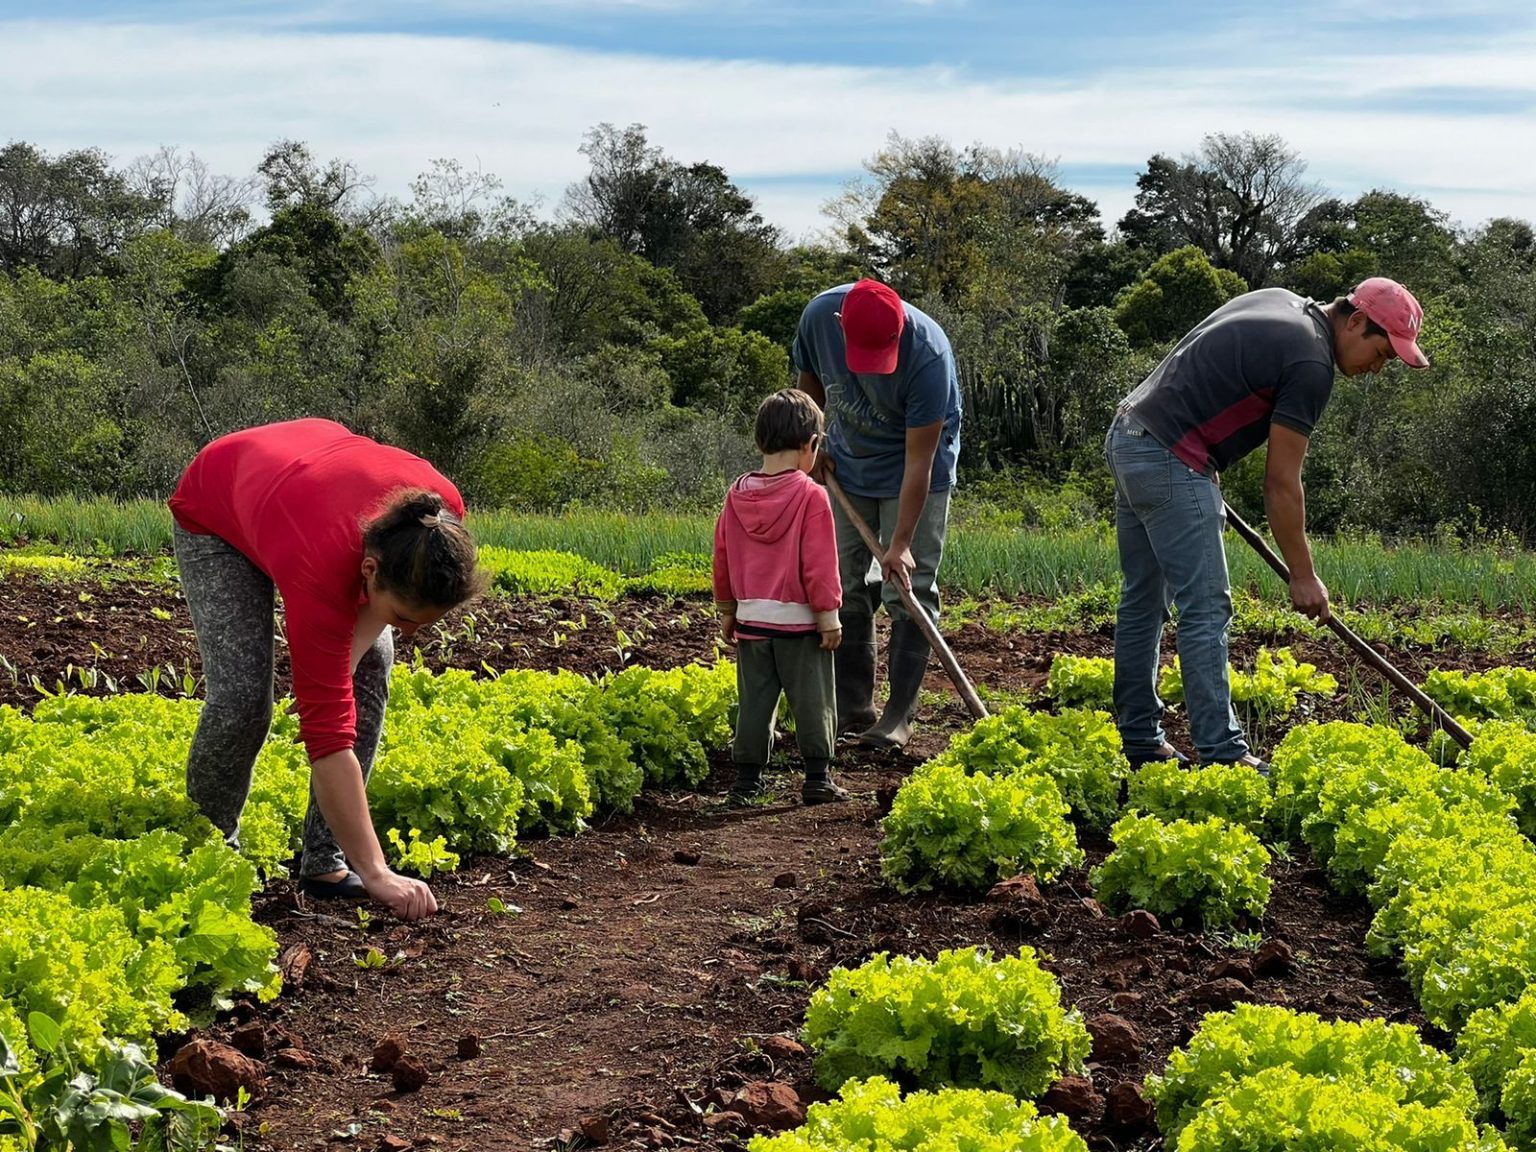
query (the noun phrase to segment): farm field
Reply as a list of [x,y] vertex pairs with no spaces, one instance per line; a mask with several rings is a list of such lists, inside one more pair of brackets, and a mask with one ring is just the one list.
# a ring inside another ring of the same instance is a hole
[[[1107,896],[1099,869],[1116,847],[1119,776],[1110,810],[1078,781],[1071,752],[1058,775],[1081,856],[1033,850],[1039,883],[987,892],[1009,869],[924,891],[922,866],[898,880],[881,866],[905,780],[947,750],[964,760],[969,721],[934,664],[918,739],[900,757],[846,751],[838,769],[855,802],[809,810],[796,802],[792,735],[769,804],[739,812],[720,805],[732,775],[718,737],[686,773],[638,793],[629,812],[592,811],[578,836],[567,800],[526,800],[514,852],[487,852],[449,822],[421,829],[423,842],[443,831],[462,860],[432,880],[445,911],[419,926],[301,902],[285,879],[272,879],[251,898],[252,919],[270,931],[284,991],[273,999],[233,990],[233,1005],[210,1022],[159,1030],[162,1079],[174,1080],[171,1057],[191,1038],[232,1043],[261,1060],[260,1079],[224,1137],[242,1148],[450,1148],[745,1147],[756,1119],[766,1132],[798,1114],[749,1085],[787,1085],[802,1103],[831,1097],[800,1040],[810,998],[833,974],[883,954],[934,959],[942,950],[987,947],[998,959],[1031,947],[1094,1036],[1083,1067],[1044,1098],[1095,1149],[1161,1147],[1138,1087],[1198,1034],[1206,1016],[1245,1002],[1338,1019],[1411,1024],[1433,1049],[1451,1050],[1467,1019],[1459,1002],[1425,1001],[1423,975],[1403,971],[1401,950],[1367,949],[1375,912],[1358,875],[1335,866],[1351,810],[1326,813],[1321,782],[1306,773],[1331,753],[1301,746],[1276,779],[1292,791],[1294,826],[1266,825],[1268,901],[1228,917],[1168,911],[1155,919]],[[13,563],[0,622],[0,702],[28,712],[65,709],[57,690],[100,699],[151,691],[176,710],[199,692],[197,655],[184,605],[154,565],[106,582],[88,566]],[[585,571],[587,594],[491,595],[399,649],[398,702],[427,701],[453,673],[573,672],[596,679],[631,668],[675,669],[716,660],[715,623],[707,596],[664,588],[624,591]],[[1111,642],[1094,595],[1077,602],[993,599],[956,604],[949,635],[960,661],[1007,723],[992,726],[997,748],[1028,741],[1034,717],[1079,716],[1068,704],[1095,704]],[[1421,736],[1407,710],[1334,643],[1254,614],[1233,641],[1233,666],[1249,671],[1280,645],[1335,686],[1249,703],[1245,724],[1272,753],[1296,724],[1369,719]],[[1478,672],[1532,661],[1521,614],[1507,612],[1505,642],[1462,647],[1444,636],[1383,646],[1416,681],[1442,670]],[[393,1035],[420,1064],[426,1083],[408,1092],[372,1066],[380,1041]],[[960,877],[965,869],[920,843],[910,858]],[[392,728],[404,742],[428,731],[417,712]],[[1081,749],[1100,747],[1103,723],[1083,721]],[[1518,816],[1523,776],[1489,772],[1508,786]],[[1403,768],[1403,781],[1437,771],[1426,761]],[[1490,697],[1482,681],[1459,681],[1480,701]],[[980,780],[1013,772],[970,765]],[[1169,728],[1183,743],[1177,708]],[[280,648],[278,692],[287,690]]]

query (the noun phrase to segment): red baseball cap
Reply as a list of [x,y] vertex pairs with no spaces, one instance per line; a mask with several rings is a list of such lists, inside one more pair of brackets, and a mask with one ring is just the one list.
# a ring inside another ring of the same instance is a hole
[[842,303],[840,315],[845,338],[847,366],[851,373],[884,375],[894,373],[898,362],[900,337],[905,321],[904,306],[898,294],[887,285],[871,279],[861,279],[848,290]]
[[1413,295],[1401,284],[1385,277],[1373,277],[1360,283],[1348,297],[1349,302],[1387,332],[1392,348],[1402,361],[1412,367],[1421,368],[1429,366],[1429,361],[1416,342],[1423,318],[1423,310]]

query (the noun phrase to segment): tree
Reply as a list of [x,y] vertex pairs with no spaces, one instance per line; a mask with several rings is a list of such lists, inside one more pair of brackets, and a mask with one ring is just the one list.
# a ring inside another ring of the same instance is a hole
[[112,170],[105,153],[94,149],[77,150],[52,157],[27,143],[13,142],[0,151],[0,271],[14,274],[24,267],[33,267],[49,275],[68,279],[103,272],[125,242],[148,227],[161,208],[156,201],[133,190],[123,175]]
[[383,214],[383,204],[368,197],[374,182],[351,162],[334,158],[322,167],[304,142],[284,139],[271,146],[256,169],[265,186],[264,190],[268,208],[274,216],[286,209],[317,209],[359,225],[376,224]]
[[534,227],[534,215],[531,207],[501,193],[503,183],[500,178],[477,167],[472,169],[453,159],[434,159],[427,171],[419,175],[411,184],[413,198],[407,213],[408,220],[415,225],[465,242],[482,241],[492,237],[513,238],[523,235]]
[[767,290],[783,272],[778,230],[763,221],[750,197],[730,181],[723,168],[706,162],[682,165],[648,143],[643,125],[632,124],[622,131],[605,122],[589,131],[579,151],[591,162],[587,177],[567,189],[566,206],[571,219],[656,266],[673,270],[713,323],[732,320],[740,308]]
[[1279,136],[1246,133],[1206,135],[1198,153],[1179,161],[1155,154],[1138,180],[1137,204],[1118,224],[1122,236],[1134,246],[1164,253],[1185,245],[1196,245],[1216,267],[1233,271],[1255,288],[1267,284],[1278,267],[1298,254],[1298,226],[1323,195],[1318,187],[1303,180],[1306,164]]
[[124,172],[129,188],[159,207],[153,223],[187,242],[223,248],[247,234],[253,225],[251,207],[259,195],[255,177],[239,179],[215,173],[196,153],[183,153],[175,147],[163,146],[154,153],[137,158]]
[[1151,266],[1145,279],[1125,294],[1115,309],[1116,321],[1134,344],[1160,343],[1178,339],[1227,300],[1246,291],[1247,287],[1238,276],[1228,270],[1214,267],[1198,247],[1190,245],[1163,256]]
[[829,208],[857,258],[910,300],[937,296],[953,304],[981,289],[995,293],[1006,280],[1005,295],[1022,304],[1056,299],[1064,272],[1081,249],[1103,238],[1093,203],[1058,186],[1054,166],[1041,157],[1017,149],[1001,150],[976,144],[960,151],[939,136],[910,140],[892,132],[885,147],[865,163],[868,176],[851,184]]

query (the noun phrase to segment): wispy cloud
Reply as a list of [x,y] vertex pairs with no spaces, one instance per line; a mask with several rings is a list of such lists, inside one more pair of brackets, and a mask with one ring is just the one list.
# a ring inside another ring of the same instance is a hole
[[[955,65],[857,66],[611,52],[469,34],[455,36],[183,23],[130,24],[76,19],[0,22],[7,63],[0,76],[5,133],[55,149],[96,144],[125,159],[167,142],[191,147],[224,171],[246,172],[278,137],[304,138],[321,154],[347,157],[378,177],[380,190],[400,194],[433,157],[456,157],[502,175],[511,192],[552,202],[585,168],[576,150],[584,131],[600,121],[646,123],[653,141],[681,159],[711,159],[760,195],[764,213],[796,234],[822,226],[819,207],[891,131],[1022,148],[1060,158],[1068,178],[1116,219],[1134,194],[1131,173],[1153,152],[1186,153],[1212,131],[1279,132],[1310,161],[1312,175],[1343,195],[1377,186],[1434,191],[1435,202],[1469,223],[1497,214],[1536,216],[1536,115],[1536,34],[1527,32],[1428,50],[1371,55],[1349,38],[1330,54],[1230,43],[1231,29],[1185,39],[1178,58],[1148,54],[1137,68],[1118,66],[1072,76],[996,75]],[[577,0],[580,8],[651,0]]]

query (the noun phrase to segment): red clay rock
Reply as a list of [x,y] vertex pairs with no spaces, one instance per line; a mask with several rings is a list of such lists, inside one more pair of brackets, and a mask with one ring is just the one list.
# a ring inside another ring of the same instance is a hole
[[752,1126],[786,1130],[804,1123],[806,1116],[806,1107],[793,1087],[783,1082],[752,1081],[738,1090],[727,1109],[739,1114]]
[[1231,978],[1239,981],[1246,985],[1251,986],[1254,979],[1254,964],[1246,958],[1228,958],[1217,963],[1211,970],[1210,979],[1215,980]]
[[257,1094],[264,1080],[264,1066],[230,1046],[199,1038],[185,1045],[172,1058],[170,1072],[173,1085],[185,1094],[197,1097],[212,1096],[221,1101],[234,1101],[242,1088],[252,1095]]
[[268,1047],[274,1050],[292,1047],[301,1049],[305,1046],[302,1038],[281,1024],[274,1023],[270,1029],[268,1040]]
[[1113,1127],[1129,1132],[1141,1132],[1153,1127],[1155,1120],[1155,1107],[1146,1098],[1141,1085],[1133,1081],[1123,1081],[1112,1086],[1106,1094],[1106,1118]]
[[253,1021],[236,1028],[230,1035],[230,1045],[245,1055],[259,1060],[266,1056],[267,1046],[265,1031],[259,1022]]
[[1092,1058],[1098,1061],[1108,1063],[1135,1063],[1140,1060],[1143,1041],[1139,1031],[1134,1024],[1117,1015],[1106,1013],[1089,1018],[1086,1026],[1092,1038]]
[[414,1146],[411,1140],[392,1134],[386,1134],[381,1138],[377,1147],[377,1152],[406,1152]]
[[392,1084],[398,1092],[414,1092],[425,1086],[430,1080],[430,1074],[425,1064],[415,1056],[407,1054],[399,1057],[391,1069]]
[[987,893],[986,900],[993,903],[1013,903],[1044,904],[1044,899],[1033,876],[1022,874],[997,882]]
[[274,1054],[270,1062],[272,1067],[280,1069],[303,1071],[310,1071],[319,1067],[319,1060],[305,1049],[291,1047],[280,1050]]
[[1155,915],[1148,911],[1141,909],[1137,909],[1130,912],[1121,919],[1121,926],[1132,937],[1146,939],[1157,935],[1162,931],[1160,923]]
[[407,1044],[403,1038],[395,1034],[387,1034],[376,1043],[370,1063],[370,1070],[381,1073],[390,1071],[405,1052]]
[[1102,1106],[1103,1100],[1087,1077],[1067,1075],[1051,1086],[1041,1102],[1055,1112],[1076,1119],[1086,1119],[1096,1115]]
[[1229,1009],[1236,1003],[1248,1001],[1252,995],[1251,990],[1239,980],[1229,977],[1209,981],[1196,987],[1190,994],[1191,999],[1197,1003],[1205,1004],[1217,1009]]
[[298,988],[303,985],[312,957],[311,949],[305,944],[297,943],[284,950],[279,961],[279,967],[284,984],[292,988]]
[[802,1056],[806,1053],[805,1047],[797,1041],[788,1037],[775,1035],[764,1038],[761,1042],[761,1047],[764,1052],[775,1060],[782,1060]]
[[723,1111],[707,1114],[702,1119],[703,1124],[708,1130],[728,1133],[747,1134],[751,1132],[751,1126],[742,1115],[733,1111]]
[[1254,958],[1254,972],[1259,975],[1280,975],[1290,972],[1294,966],[1294,951],[1286,942],[1276,939],[1268,939],[1260,946]]
[[797,980],[806,983],[814,983],[816,979],[816,969],[810,961],[797,957],[790,957],[786,963],[787,972],[791,979]]
[[582,1137],[587,1141],[595,1145],[604,1145],[608,1143],[610,1136],[609,1121],[606,1115],[590,1115],[581,1119],[578,1126]]

